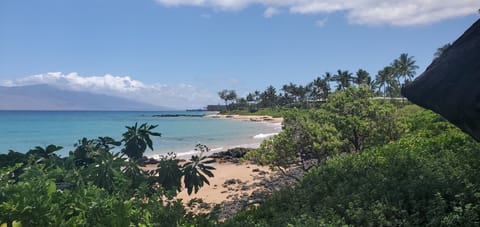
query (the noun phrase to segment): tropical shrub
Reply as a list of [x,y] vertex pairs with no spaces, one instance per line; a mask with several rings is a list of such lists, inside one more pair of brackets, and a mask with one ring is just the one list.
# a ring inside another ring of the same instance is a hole
[[[216,222],[215,215],[198,215],[186,212],[181,200],[171,200],[172,196],[182,189],[180,184],[182,177],[189,194],[196,192],[205,184],[209,183],[207,177],[213,177],[211,162],[204,157],[193,156],[191,161],[182,166],[173,157],[160,160],[157,170],[148,172],[140,168],[143,164],[141,157],[146,148],[154,149],[150,136],[159,136],[160,133],[150,131],[156,127],[144,123],[138,128],[136,123],[125,132],[123,142],[118,142],[108,137],[100,137],[96,139],[81,139],[75,146],[75,150],[69,153],[68,157],[61,158],[54,153],[63,148],[52,145],[45,147],[36,147],[25,154],[13,152],[0,156],[0,223],[11,227],[14,223],[25,226],[174,226]],[[205,145],[196,145],[201,153],[209,150]],[[124,145],[121,153],[113,152],[116,146]],[[129,158],[124,158],[125,153]]]
[[[241,213],[223,225],[229,226],[281,226],[296,225],[335,226],[342,225],[365,226],[476,226],[480,224],[480,179],[478,175],[480,168],[480,144],[457,129],[450,127],[443,131],[427,128],[413,130],[417,132],[406,136],[395,142],[372,148],[361,153],[354,153],[331,158],[324,164],[310,172],[296,188],[284,190],[275,194],[261,206]],[[415,118],[430,118],[432,114],[426,110],[411,115]]]

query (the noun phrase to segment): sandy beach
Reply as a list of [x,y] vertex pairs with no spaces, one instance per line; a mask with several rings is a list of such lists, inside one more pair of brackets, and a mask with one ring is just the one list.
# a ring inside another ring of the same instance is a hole
[[[290,179],[286,179],[276,172],[272,172],[268,167],[249,163],[238,163],[224,162],[217,159],[214,164],[215,170],[213,170],[214,177],[209,179],[210,184],[203,187],[195,194],[188,195],[185,187],[174,199],[181,199],[186,204],[193,199],[200,199],[203,201],[200,205],[193,208],[192,212],[208,212],[217,204],[221,206],[220,218],[223,219],[232,215],[242,209],[247,205],[254,204],[260,201],[263,196],[281,188],[291,183]],[[156,165],[148,165],[144,168],[150,170],[156,168]]]
[[216,162],[215,166],[216,170],[213,171],[214,177],[209,179],[211,185],[206,185],[195,194],[188,195],[186,190],[184,190],[176,197],[185,200],[183,201],[188,201],[194,198],[201,198],[206,203],[210,203],[219,204],[225,201],[232,201],[235,196],[250,196],[252,192],[256,189],[256,185],[267,176],[271,173],[268,168],[252,164],[217,163]]
[[207,115],[204,117],[211,118],[223,118],[248,121],[262,122],[281,123],[283,122],[283,118],[277,118],[266,115],[231,115],[217,114],[213,114],[211,115]]
[[[206,203],[220,204],[225,201],[231,201],[236,196],[250,196],[252,192],[256,189],[255,186],[269,177],[271,173],[272,173],[268,167],[249,163],[241,163],[239,164],[227,162],[217,162],[213,165],[216,169],[212,171],[215,177],[209,179],[210,185],[206,185],[203,187],[195,194],[188,195],[186,189],[184,189],[175,197],[181,199],[185,202],[195,198],[200,198]],[[152,170],[156,168],[156,165],[151,164],[143,168],[146,170]]]
[[[220,205],[222,211],[220,215],[221,219],[230,216],[243,208],[247,205],[257,203],[263,195],[268,194],[290,183],[289,179],[284,179],[279,173],[272,171],[266,166],[261,166],[248,162],[239,163],[227,161],[223,159],[215,159],[216,161],[213,165],[216,169],[212,171],[215,177],[208,179],[210,184],[203,187],[196,193],[188,194],[185,187],[174,199],[181,199],[186,204],[193,199],[201,199],[201,205],[194,207],[192,211],[197,212],[209,212],[216,204]],[[214,114],[205,116],[208,118],[217,118],[247,121],[275,123],[282,123],[284,118],[274,118],[270,116],[246,115],[230,115]],[[156,165],[148,165],[143,169],[150,170],[155,169]],[[210,152],[204,155],[211,155],[214,153]],[[183,156],[180,158],[189,158]]]

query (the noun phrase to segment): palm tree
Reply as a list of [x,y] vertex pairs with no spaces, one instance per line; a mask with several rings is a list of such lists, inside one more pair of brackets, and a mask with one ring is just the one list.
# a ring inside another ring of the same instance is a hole
[[214,167],[207,165],[216,161],[211,159],[206,161],[206,157],[203,156],[203,153],[209,150],[207,146],[201,144],[197,144],[195,150],[200,151],[200,156],[194,155],[192,156],[189,162],[185,163],[183,166],[184,183],[186,188],[189,195],[192,193],[192,189],[196,194],[201,186],[202,187],[205,183],[209,185],[209,181],[205,176],[212,177],[215,175],[210,171],[215,169]]
[[256,109],[258,104],[260,93],[257,89],[255,92],[251,93],[249,93],[246,97],[247,102],[248,102],[251,110]]
[[277,99],[276,90],[271,84],[266,90],[259,95],[261,101],[260,102],[260,106],[265,107],[275,107],[277,103]]
[[371,76],[370,79],[367,83],[367,85],[366,83],[367,87],[369,87],[372,92],[375,92],[377,90],[377,86],[379,86],[379,85],[375,79],[371,79]]
[[235,90],[229,90],[225,89],[219,92],[218,93],[219,97],[223,100],[224,100],[225,104],[225,107],[228,111],[229,104],[228,106],[228,101],[233,101],[237,99],[237,95]]
[[246,96],[246,100],[250,107],[251,105],[252,107],[254,100],[255,102],[254,94],[250,93]]
[[314,81],[310,83],[307,87],[309,87],[310,91],[310,96],[315,102],[322,101],[326,100],[328,97],[330,89],[328,85],[328,80],[325,78],[323,78],[317,77]]
[[294,104],[296,102],[297,98],[295,94],[296,85],[290,82],[289,84],[285,84],[281,89],[283,91],[283,95],[284,99],[286,102],[285,104],[290,105]]
[[441,56],[451,45],[451,43],[448,43],[446,44],[441,47],[437,48],[437,49],[434,55],[434,59],[435,59]]
[[356,83],[358,85],[362,84],[367,85],[371,82],[371,78],[368,72],[362,69],[359,69],[356,73],[356,77],[354,79],[354,83]]
[[394,77],[393,79],[394,73],[393,68],[390,66],[388,66],[378,72],[376,78],[376,82],[380,85],[379,88],[382,93],[384,98],[386,97],[387,90],[390,90],[386,87],[389,87],[392,83],[393,80],[394,82]]
[[348,70],[342,71],[343,70],[338,70],[336,76],[335,74],[332,78],[332,80],[337,82],[337,90],[344,90],[349,87],[350,87],[350,83],[353,79],[352,75]]
[[395,72],[395,76],[397,79],[399,87],[401,85],[400,80],[400,78],[403,78],[404,83],[410,79],[412,79],[416,73],[416,69],[420,68],[417,66],[413,56],[408,56],[408,54],[404,53],[402,53],[398,59],[394,60],[394,61],[392,66]]
[[223,91],[218,92],[219,97],[223,100],[224,100],[225,104],[225,108],[227,107],[228,97],[228,92],[230,92],[226,89],[221,90]]
[[139,128],[136,122],[133,127],[126,126],[127,130],[122,136],[123,136],[122,142],[125,142],[125,146],[121,152],[126,155],[131,159],[137,160],[142,158],[145,151],[147,147],[153,150],[153,144],[150,136],[156,136],[160,137],[161,133],[151,131],[159,125],[149,125],[146,123],[142,124]]
[[328,88],[327,96],[328,98],[328,94],[331,89],[330,83],[332,80],[332,76],[330,72],[326,72],[323,76],[323,77],[327,84],[327,90]]
[[235,90],[229,90],[226,97],[228,101],[232,101],[230,102],[230,106],[232,105],[237,98],[237,95]]

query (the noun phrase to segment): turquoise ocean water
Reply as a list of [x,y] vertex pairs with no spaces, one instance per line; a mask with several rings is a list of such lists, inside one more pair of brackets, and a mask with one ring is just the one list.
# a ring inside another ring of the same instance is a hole
[[205,144],[214,151],[218,151],[237,146],[250,147],[258,146],[267,135],[271,135],[280,131],[282,125],[273,123],[243,121],[239,120],[195,117],[156,117],[152,115],[169,114],[205,114],[205,112],[162,111],[150,112],[126,111],[0,111],[0,153],[7,153],[9,149],[21,152],[25,152],[36,146],[45,146],[51,144],[59,145],[65,147],[57,153],[63,156],[73,149],[73,145],[80,139],[84,137],[91,139],[101,136],[108,136],[120,140],[122,133],[126,131],[125,126],[131,126],[136,122],[140,123],[158,124],[157,131],[162,133],[162,137],[154,139],[154,151],[147,150],[146,155],[152,157],[157,157],[168,152],[175,152],[179,156],[192,154],[194,147],[197,143]]

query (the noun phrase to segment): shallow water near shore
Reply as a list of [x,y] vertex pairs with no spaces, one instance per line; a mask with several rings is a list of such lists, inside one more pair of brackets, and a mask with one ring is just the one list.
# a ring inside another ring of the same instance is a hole
[[120,141],[122,133],[126,131],[125,126],[146,123],[159,125],[154,131],[162,133],[162,137],[153,139],[154,145],[154,151],[147,150],[146,155],[155,158],[169,152],[175,152],[180,157],[193,154],[195,145],[199,143],[205,144],[213,151],[218,151],[237,146],[248,147],[257,147],[267,135],[273,135],[281,130],[281,125],[277,123],[255,122],[227,119],[222,119],[186,116],[187,117],[159,117],[154,115],[195,115],[212,114],[208,112],[161,111],[140,112],[136,111],[0,111],[0,153],[6,153],[10,150],[25,152],[36,146],[45,146],[51,144],[59,145],[65,147],[57,154],[64,156],[74,149],[74,144],[80,139],[84,137],[91,139],[101,136],[108,136]]

